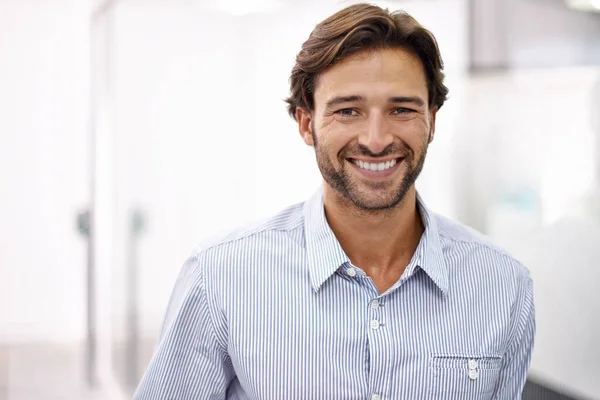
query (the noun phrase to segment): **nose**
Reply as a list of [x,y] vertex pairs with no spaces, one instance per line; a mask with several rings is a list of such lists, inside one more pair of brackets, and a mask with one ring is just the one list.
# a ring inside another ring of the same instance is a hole
[[372,153],[377,154],[381,153],[386,147],[393,143],[394,138],[389,129],[386,128],[385,120],[381,114],[377,113],[372,113],[366,121],[366,125],[359,135],[358,142],[369,149]]

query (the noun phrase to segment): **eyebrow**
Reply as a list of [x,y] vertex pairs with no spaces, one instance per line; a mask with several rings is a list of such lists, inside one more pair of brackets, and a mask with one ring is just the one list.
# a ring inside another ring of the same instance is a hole
[[388,100],[389,102],[394,103],[411,103],[421,107],[425,106],[425,102],[422,98],[415,96],[401,96],[399,97],[393,97]]
[[[349,96],[337,96],[331,99],[326,103],[326,107],[330,109],[345,103],[356,102],[365,102],[366,98],[364,96],[354,95]],[[425,102],[422,98],[414,96],[396,96],[388,99],[389,103],[411,103],[422,108],[425,104]]]

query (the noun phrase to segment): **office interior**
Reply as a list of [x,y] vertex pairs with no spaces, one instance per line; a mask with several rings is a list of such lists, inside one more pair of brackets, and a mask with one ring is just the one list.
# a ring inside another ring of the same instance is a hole
[[[315,24],[333,12],[357,1],[323,0],[1,0],[0,13],[0,400],[61,399],[130,399],[151,356],[174,282],[184,261],[203,239],[264,217],[309,197],[322,182],[312,150],[303,144],[283,100],[289,92],[288,80],[295,56]],[[600,399],[600,96],[600,1],[591,0],[391,0],[371,3],[408,12],[436,35],[444,59],[449,99],[437,116],[436,136],[416,187],[431,209],[481,231],[524,263],[533,276],[537,317],[537,337],[524,399]]]

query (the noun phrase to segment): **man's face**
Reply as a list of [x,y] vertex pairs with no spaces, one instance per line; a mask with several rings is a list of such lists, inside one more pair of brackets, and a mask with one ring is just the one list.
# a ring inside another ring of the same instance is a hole
[[435,110],[429,110],[426,78],[420,60],[409,52],[396,49],[358,54],[334,66],[320,75],[314,94],[315,108],[313,114],[300,109],[297,113],[300,131],[306,144],[314,146],[318,165],[327,185],[339,195],[349,200],[358,208],[364,210],[380,210],[391,209],[398,205],[413,186],[423,167],[428,145],[433,138],[435,119]]

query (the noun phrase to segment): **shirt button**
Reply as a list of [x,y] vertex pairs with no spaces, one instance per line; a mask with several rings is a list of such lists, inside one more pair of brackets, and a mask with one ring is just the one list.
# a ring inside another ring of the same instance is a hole
[[372,320],[370,324],[370,327],[374,330],[378,329],[380,326],[380,325],[379,321],[375,320]]
[[370,304],[371,308],[373,309],[377,309],[379,308],[379,304],[378,300],[373,300]]
[[472,380],[474,380],[478,378],[478,371],[475,369],[471,369],[469,372],[469,378]]
[[347,274],[351,277],[355,277],[357,273],[355,269],[353,268],[348,268],[347,270]]
[[380,395],[376,394],[374,394],[371,398],[371,400],[381,400],[381,399]]
[[477,360],[471,359],[470,361],[469,359],[468,365],[469,369],[476,369],[478,368],[478,364]]

